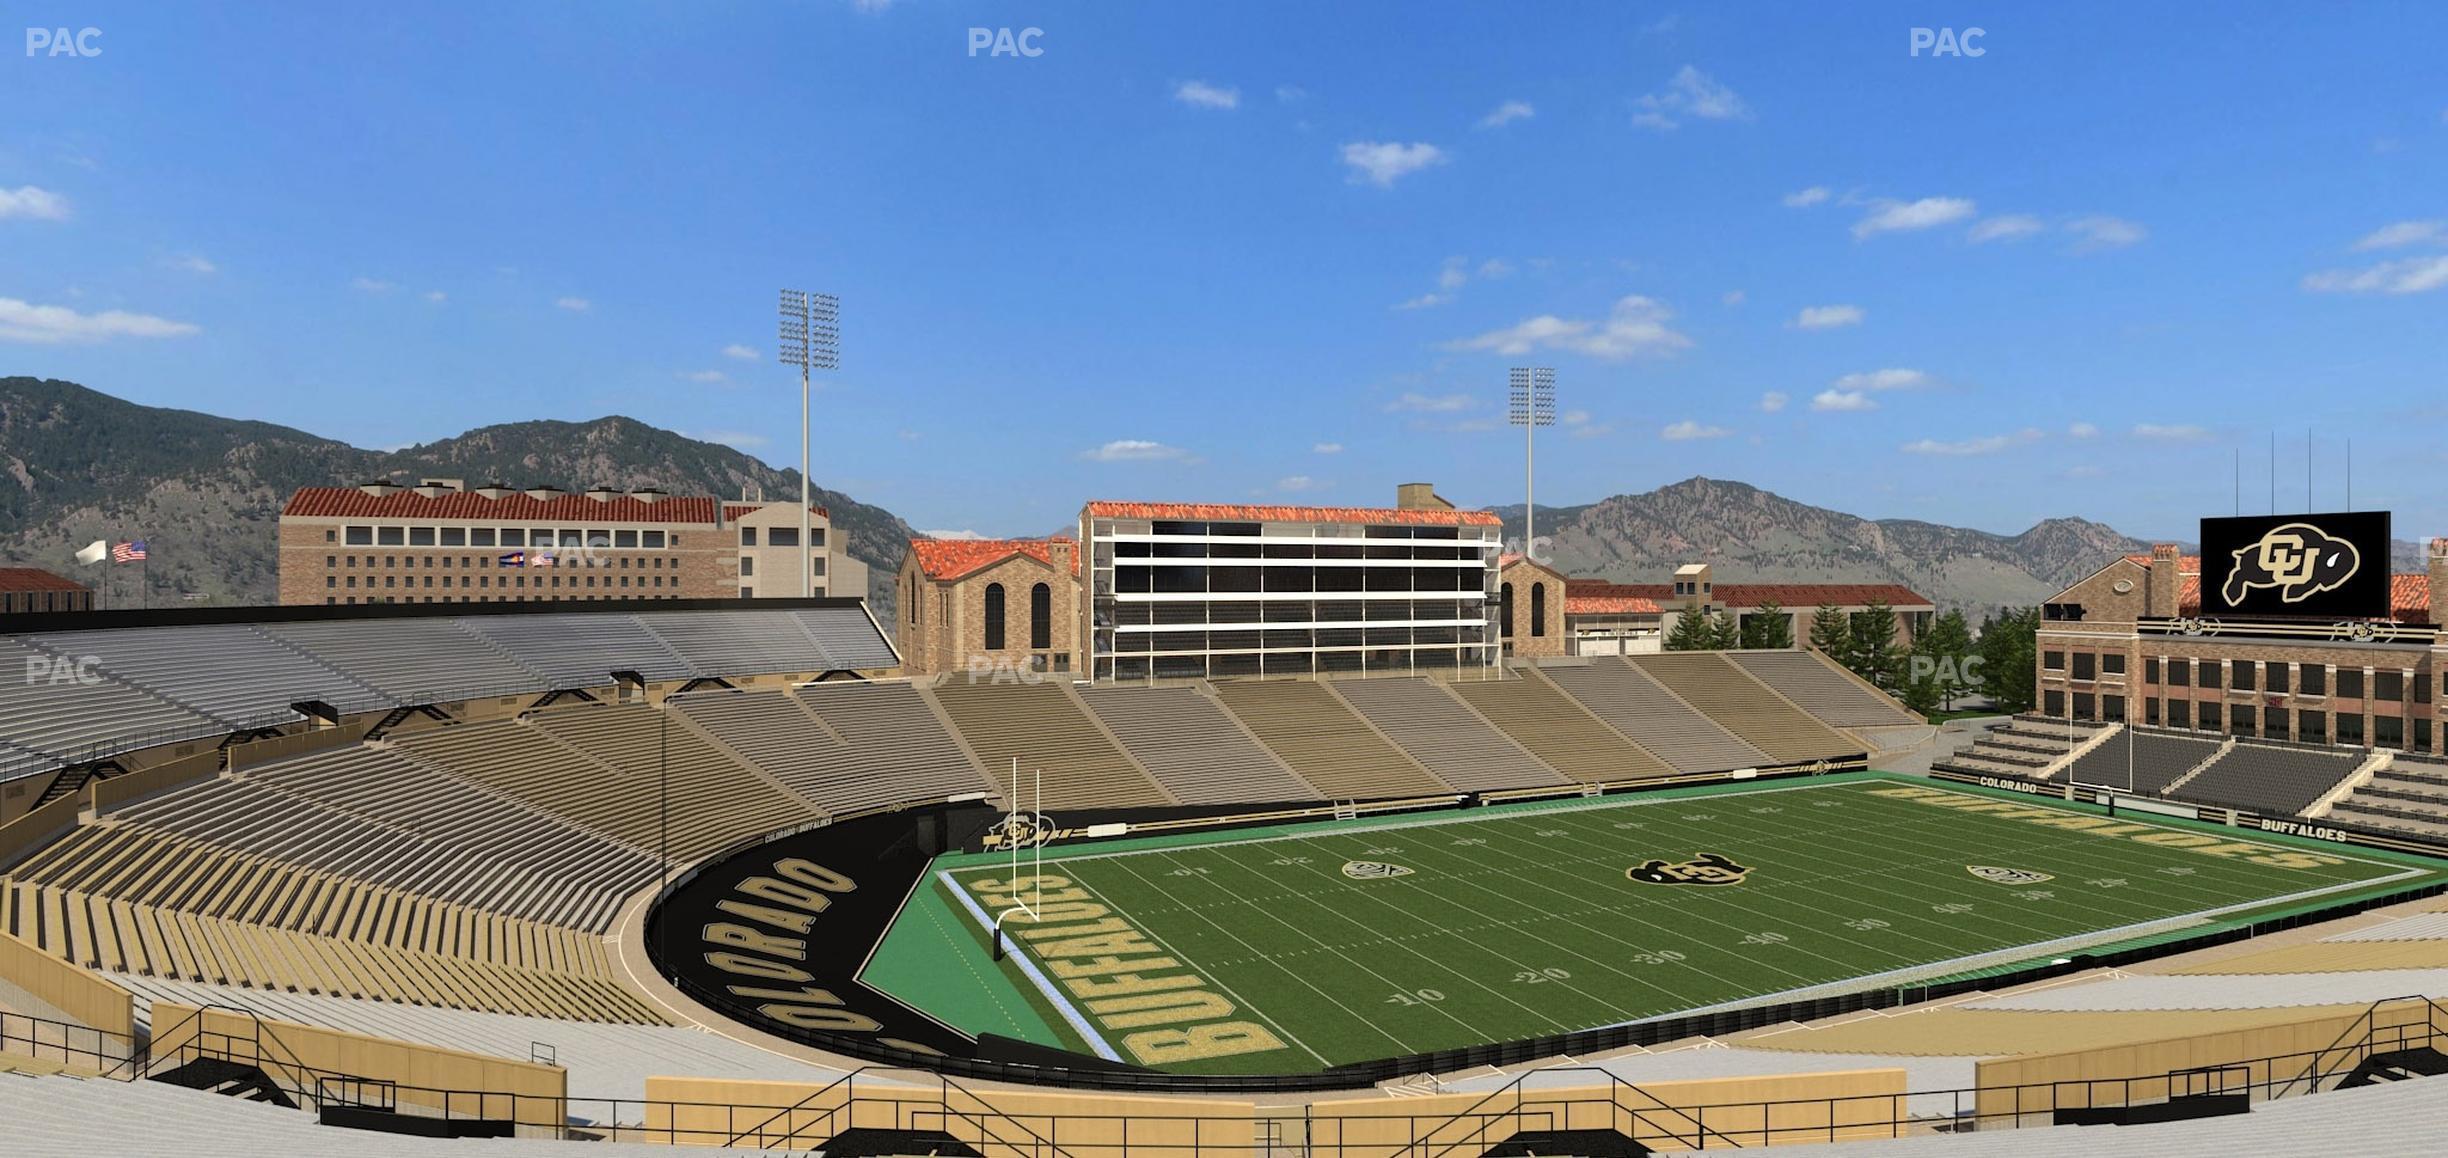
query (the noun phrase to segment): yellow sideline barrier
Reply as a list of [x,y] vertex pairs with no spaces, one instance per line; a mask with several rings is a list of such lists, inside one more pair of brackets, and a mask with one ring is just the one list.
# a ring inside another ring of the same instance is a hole
[[1194,1096],[1164,1096],[859,1083],[854,1100],[846,1084],[649,1077],[647,1135],[683,1144],[720,1146],[739,1136],[741,1144],[777,1148],[816,1147],[848,1128],[942,1129],[991,1158],[1034,1158],[1052,1147],[1077,1158],[1192,1158],[1204,1152],[1247,1152],[1261,1140],[1336,1158],[1390,1158],[1424,1144],[1472,1153],[1526,1130],[1612,1129],[1659,1148],[1750,1147],[1892,1136],[1904,1114],[1906,1072],[1901,1068],[1562,1088],[1539,1088],[1395,1099],[1377,1093],[1261,1114],[1252,1102]]
[[[737,1134],[754,1131],[744,1143],[782,1149],[813,1149],[844,1130],[855,1128],[942,1130],[977,1148],[987,1158],[1039,1158],[1055,1149],[1072,1158],[1193,1158],[1200,1153],[1251,1153],[1257,1141],[1255,1106],[1249,1101],[926,1085],[890,1086],[882,1079],[858,1082],[854,1100],[849,1084],[672,1077],[649,1077],[646,1136],[688,1145],[721,1146]],[[928,1080],[912,1072],[903,1078],[914,1083]]]
[[[421,1045],[301,1024],[254,1019],[235,1012],[173,1003],[155,1002],[151,1008],[152,1056],[164,1060],[187,1048],[243,1060],[260,1059],[276,1080],[298,1083],[301,1076],[280,1069],[289,1066],[397,1084],[397,1104],[467,1117],[515,1119],[522,1125],[557,1127],[562,1125],[568,1075],[559,1067]],[[367,1092],[332,1088],[334,1097]],[[446,1103],[439,1091],[456,1091],[460,1096]]]
[[228,752],[229,766],[234,770],[242,770],[273,761],[303,754],[351,745],[362,739],[376,721],[373,713],[365,713],[347,720],[339,726],[298,732],[232,745]]
[[[2331,1014],[2290,1022],[2117,1045],[1981,1061],[1977,1066],[1978,1111],[1983,1120],[2068,1108],[2156,1102],[2187,1094],[2241,1090],[2243,1083],[2288,1082],[2317,1064],[2323,1070],[2357,1061],[2365,1037],[2366,1013]],[[2384,1040],[2393,1026],[2426,1026],[2430,1007],[2418,1000],[2382,1006],[2370,1013],[2368,1025]],[[2235,1066],[2226,1074],[2185,1072]]]
[[118,807],[141,798],[211,779],[220,772],[221,752],[214,750],[169,761],[120,776],[95,781],[92,785],[93,804],[97,815],[104,815]]
[[81,810],[90,798],[91,789],[89,785],[0,825],[0,869],[4,869],[43,847],[75,827]]
[[0,977],[83,1025],[130,1040],[134,1032],[134,999],[131,992],[95,973],[60,958],[45,953],[34,945],[0,930]]

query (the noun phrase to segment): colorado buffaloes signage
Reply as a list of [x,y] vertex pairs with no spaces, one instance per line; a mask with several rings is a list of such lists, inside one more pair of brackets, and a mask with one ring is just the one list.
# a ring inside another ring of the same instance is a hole
[[1356,880],[1369,880],[1388,879],[1411,875],[1414,870],[1406,867],[1389,863],[1372,861],[1351,861],[1344,864],[1341,869],[1343,875]]
[[2387,618],[2390,614],[2390,517],[2387,511],[2284,516],[2207,519],[2201,521],[2202,553],[2201,614],[2206,617]]
[[1968,865],[1966,870],[1977,878],[1994,883],[2011,886],[2018,886],[2042,883],[2054,879],[2052,874],[2034,871],[1981,865]]
[[1650,884],[1714,886],[1740,884],[1751,870],[1719,854],[1704,852],[1695,854],[1693,859],[1678,863],[1671,863],[1661,859],[1652,859],[1627,870],[1625,875],[1632,880]]

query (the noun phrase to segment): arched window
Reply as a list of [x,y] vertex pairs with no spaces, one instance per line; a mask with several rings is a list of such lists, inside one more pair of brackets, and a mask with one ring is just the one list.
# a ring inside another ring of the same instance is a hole
[[1030,648],[1035,649],[1046,649],[1051,647],[1051,602],[1049,585],[1041,582],[1033,586],[1030,595]]
[[1513,607],[1514,595],[1513,584],[1505,583],[1500,586],[1500,632],[1502,637],[1509,638],[1514,634]]
[[1533,583],[1531,591],[1531,627],[1530,634],[1535,637],[1542,637],[1547,634],[1545,617],[1546,601],[1544,582]]
[[1005,592],[1002,584],[996,583],[986,587],[984,602],[984,648],[991,651],[1004,649],[1006,639]]

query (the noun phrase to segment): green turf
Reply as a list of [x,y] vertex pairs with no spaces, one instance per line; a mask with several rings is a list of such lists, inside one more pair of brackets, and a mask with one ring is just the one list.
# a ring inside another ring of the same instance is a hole
[[[1135,840],[1045,852],[1046,921],[1009,925],[1026,960],[991,964],[977,912],[1006,906],[1004,857],[947,856],[861,979],[952,1025],[1109,1052],[1122,1060],[1192,1073],[1304,1072],[1362,1060],[1570,1031],[1831,987],[1849,990],[1986,969],[2425,883],[2435,873],[2417,863],[2226,829],[2121,815],[2107,832],[2055,826],[2109,824],[2094,812],[1919,781],[1844,777]],[[1747,868],[1739,884],[1659,884],[1630,879],[1626,870],[1652,859],[1681,863],[1707,852]],[[2036,884],[1983,880],[1970,865],[2051,875]],[[1355,880],[1347,862],[1400,865],[1407,875]],[[1238,1023],[1257,1026],[1184,1041],[1184,1028]],[[2156,843],[2216,840],[2227,855]]]

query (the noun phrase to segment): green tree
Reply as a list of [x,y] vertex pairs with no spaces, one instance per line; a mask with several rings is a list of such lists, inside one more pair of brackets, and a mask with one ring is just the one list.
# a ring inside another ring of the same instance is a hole
[[1974,655],[1974,639],[1969,625],[1960,610],[1949,610],[1935,619],[1927,631],[1915,641],[1914,656],[1924,662],[1913,665],[1933,680],[1939,705],[1943,710],[1952,710],[1958,697],[1967,694],[1977,686],[1977,666],[1966,662]]
[[1723,611],[1710,613],[1710,649],[1722,651],[1736,650],[1743,647],[1740,628],[1733,614]]
[[1668,651],[1697,651],[1710,649],[1714,641],[1714,631],[1707,616],[1701,613],[1688,612],[1679,615],[1674,626],[1668,633],[1664,646]]
[[1832,661],[1849,669],[1853,666],[1851,658],[1851,632],[1849,622],[1843,613],[1833,606],[1822,605],[1814,612],[1808,637],[1811,648],[1824,654]]
[[1745,649],[1766,650],[1790,649],[1793,645],[1791,618],[1781,606],[1772,601],[1763,604],[1742,619],[1740,631],[1740,646]]
[[1907,708],[1926,717],[1941,708],[1944,695],[1944,681],[1933,671],[1917,669],[1908,672],[1901,685],[1895,693]]
[[1872,603],[1867,610],[1853,614],[1849,625],[1851,670],[1880,687],[1892,691],[1898,690],[1903,683],[1904,655],[1895,642],[1897,622],[1891,608],[1883,603]]
[[1988,695],[2000,712],[2015,713],[2030,710],[2035,702],[2036,633],[2040,622],[2040,610],[2036,608],[2004,608],[1985,620],[1973,650],[1982,662],[1978,674],[1981,689]]

